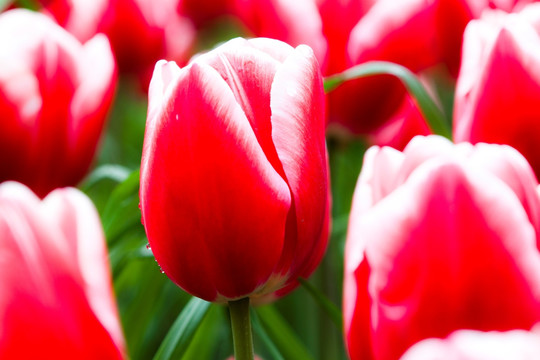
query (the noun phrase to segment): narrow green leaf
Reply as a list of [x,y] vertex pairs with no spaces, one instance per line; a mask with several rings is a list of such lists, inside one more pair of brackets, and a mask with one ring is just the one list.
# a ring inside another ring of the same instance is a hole
[[251,312],[251,317],[252,321],[253,329],[255,333],[262,341],[273,358],[275,360],[284,360],[284,358],[281,354],[279,350],[276,346],[272,341],[265,330],[260,321],[256,312],[252,307]]
[[106,164],[98,167],[88,175],[81,185],[81,188],[84,192],[93,187],[100,182],[106,180],[111,180],[117,183],[120,183],[126,180],[130,174],[130,170],[123,166],[115,164]]
[[256,308],[256,311],[260,319],[270,338],[284,358],[288,359],[303,360],[311,360],[313,357],[288,324],[274,307],[269,305]]
[[124,233],[136,226],[141,227],[141,218],[140,211],[138,207],[139,201],[139,169],[129,175],[127,179],[114,188],[107,202],[103,211],[102,218],[104,228],[106,236],[110,245]]
[[318,289],[304,279],[299,278],[297,279],[300,283],[321,307],[324,311],[330,318],[336,327],[341,331],[343,328],[342,314],[338,307],[333,303]]
[[420,109],[427,121],[433,133],[441,135],[451,140],[451,131],[448,126],[443,113],[433,101],[415,74],[403,66],[394,63],[382,61],[372,61],[358,65],[338,74],[327,77],[324,81],[324,86],[326,93],[330,92],[346,81],[364,77],[386,74],[395,76],[402,81],[404,85],[415,100]]
[[193,297],[184,308],[173,325],[172,326],[153,359],[156,360],[164,360],[179,359],[188,347],[196,331],[210,308],[211,303],[205,301],[199,298]]

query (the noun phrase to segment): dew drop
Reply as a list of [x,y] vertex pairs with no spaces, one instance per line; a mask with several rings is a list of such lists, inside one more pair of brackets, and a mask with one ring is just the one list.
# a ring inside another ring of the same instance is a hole
[[150,244],[146,244],[147,251],[148,250],[152,251],[151,250],[151,248]]

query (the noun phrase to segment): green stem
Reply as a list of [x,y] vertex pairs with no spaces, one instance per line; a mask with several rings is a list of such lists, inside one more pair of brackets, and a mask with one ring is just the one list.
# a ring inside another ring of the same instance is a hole
[[249,305],[249,297],[233,301],[229,301],[229,307],[231,322],[235,360],[254,360],[254,355],[252,333],[251,327]]

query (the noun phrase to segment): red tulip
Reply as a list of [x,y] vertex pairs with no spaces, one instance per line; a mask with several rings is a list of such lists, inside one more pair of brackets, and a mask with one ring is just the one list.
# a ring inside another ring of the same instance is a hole
[[43,14],[17,9],[8,11],[0,15],[0,77],[0,112],[2,116],[0,123],[0,153],[4,154],[0,159],[0,181],[15,180],[25,183],[42,197],[54,188],[77,184],[87,172],[92,160],[113,98],[116,76],[114,61],[108,41],[103,35],[98,35],[83,45]]
[[430,135],[432,133],[417,105],[410,96],[406,96],[401,106],[391,118],[382,126],[367,137],[369,144],[381,146],[389,146],[399,150],[404,149],[411,139],[418,135]]
[[206,54],[195,57],[189,65],[181,69],[174,63],[158,62],[150,85],[148,114],[141,167],[141,188],[140,192],[142,217],[152,250],[163,271],[178,285],[190,293],[206,300],[220,302],[247,297],[259,301],[281,295],[297,286],[297,277],[308,277],[322,257],[327,241],[329,203],[324,128],[324,97],[320,71],[312,50],[304,45],[295,49],[280,41],[262,38],[250,40],[236,38]]
[[247,28],[248,32],[257,37],[267,37],[283,41],[293,46],[304,44],[309,45],[313,50],[322,70],[324,69],[326,62],[327,43],[323,34],[321,18],[314,0],[297,0],[293,1],[271,0],[234,0],[232,10]]
[[41,201],[26,186],[13,182],[6,182],[0,185],[0,329],[0,359],[120,359],[124,357],[125,346],[113,294],[105,242],[98,215],[90,200],[77,190],[68,188],[54,191]]
[[81,0],[38,0],[43,7],[40,11],[56,20],[55,21],[73,35],[80,41],[84,43],[101,31],[98,28],[103,17],[110,2],[109,0],[95,0],[91,1]]
[[159,60],[164,59],[176,61],[183,64],[187,61],[195,35],[193,26],[189,20],[178,15],[177,8],[179,0],[155,0],[151,1],[131,0],[111,0],[100,24],[99,30],[105,33],[110,39],[120,71],[135,73],[142,77],[144,84],[148,84],[155,64]]
[[234,0],[180,0],[178,3],[178,10],[180,14],[187,17],[198,27],[202,27],[221,17],[227,16],[231,14],[231,7]]
[[480,144],[473,146],[467,143],[455,145],[440,137],[417,137],[401,152],[388,148],[373,147],[368,150],[355,192],[350,218],[345,257],[344,312],[346,339],[351,359],[397,359],[412,345],[426,338],[444,338],[455,330],[504,331],[515,329],[529,329],[540,320],[540,255],[538,249],[540,234],[540,198],[537,192],[538,184],[529,165],[518,152],[507,146]]
[[351,31],[357,23],[369,10],[376,0],[319,0],[317,3],[322,22],[323,33],[327,41],[328,52],[327,59],[327,65],[325,70],[325,74],[332,75],[346,70],[348,66],[346,55],[347,45]]
[[[404,66],[416,73],[434,69],[440,75],[455,78],[459,70],[463,33],[468,22],[480,16],[483,11],[491,7],[502,8],[507,11],[511,11],[528,1],[506,0],[404,0],[397,2],[393,0],[379,0],[374,3],[351,31],[348,42],[346,68],[374,60],[390,61]],[[371,134],[393,117],[403,101],[405,90],[400,81],[391,76],[383,75],[348,82],[330,93],[328,97],[329,122],[339,124],[355,134]],[[328,38],[329,48],[332,48],[332,40]]]
[[520,151],[531,164],[537,176],[540,176],[540,151],[537,145],[540,140],[540,110],[538,103],[540,96],[540,4],[532,4],[517,14],[492,13],[486,14],[485,18],[471,22],[465,33],[462,66],[458,80],[456,92],[454,114],[454,136],[456,141],[481,142],[508,144]]
[[416,344],[407,351],[401,360],[436,360],[440,359],[453,360],[531,360],[540,358],[540,339],[538,331],[515,330],[504,332],[482,332],[470,330],[460,330],[453,333],[446,339],[430,339],[424,340]]
[[120,72],[138,75],[144,89],[148,86],[154,65],[158,60],[163,59],[173,60],[183,64],[189,59],[189,54],[195,38],[195,31],[191,22],[186,18],[176,13],[180,0],[155,0],[151,1],[141,0],[53,0],[47,2],[43,11],[52,15],[58,22],[82,41],[85,41],[96,33],[101,32],[107,35],[111,43]]

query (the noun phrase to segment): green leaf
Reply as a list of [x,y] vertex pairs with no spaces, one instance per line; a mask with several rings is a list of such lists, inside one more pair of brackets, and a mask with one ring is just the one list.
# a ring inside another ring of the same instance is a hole
[[252,307],[251,312],[251,316],[253,329],[255,333],[262,341],[273,358],[275,360],[284,360],[284,358],[281,354],[279,350],[270,338],[262,325],[256,312]]
[[275,308],[270,305],[262,306],[263,307],[255,308],[261,322],[269,337],[275,345],[284,358],[288,359],[303,360],[310,360],[314,358],[298,338],[292,329]]
[[89,175],[85,179],[81,185],[81,189],[86,192],[87,191],[101,182],[106,180],[110,180],[115,182],[120,183],[126,180],[130,174],[131,171],[127,168],[123,166],[114,164],[106,164],[98,167]]
[[405,67],[394,63],[382,61],[372,61],[358,65],[338,74],[327,77],[324,81],[324,86],[326,93],[330,92],[346,81],[370,76],[386,74],[395,76],[402,81],[405,87],[415,100],[420,109],[427,121],[433,133],[441,135],[451,140],[451,131],[443,113],[432,100],[417,77],[409,70]]
[[139,203],[139,169],[131,173],[126,179],[113,190],[108,201],[103,211],[102,218],[105,233],[109,244],[112,244],[125,233],[134,227],[138,227],[142,228],[140,211],[138,207]]
[[324,311],[330,318],[336,327],[341,331],[343,328],[342,314],[338,307],[333,303],[318,289],[304,279],[300,278],[297,279],[300,283],[307,291],[320,306]]
[[196,331],[210,308],[211,303],[205,301],[194,296],[184,308],[171,328],[154,357],[154,360],[162,360],[179,359],[189,346]]

